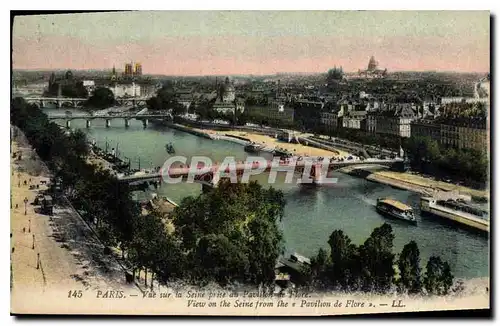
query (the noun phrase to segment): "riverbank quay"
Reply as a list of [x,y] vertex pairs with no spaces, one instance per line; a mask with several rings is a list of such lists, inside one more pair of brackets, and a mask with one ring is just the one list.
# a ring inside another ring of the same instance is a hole
[[303,143],[290,143],[281,141],[272,136],[254,133],[232,130],[224,132],[224,136],[234,136],[246,138],[255,143],[264,145],[265,147],[264,151],[270,151],[277,149],[285,150],[296,156],[323,157],[328,158],[335,157],[348,156],[348,153],[332,148],[321,148],[309,146]]
[[327,136],[313,135],[307,135],[306,139],[312,140],[320,143],[342,149],[348,152],[355,153],[362,151],[366,151],[369,155],[374,156],[384,155],[387,156],[393,155],[397,155],[397,151],[382,148],[378,148],[372,145],[366,145],[348,141],[347,140],[335,138]]
[[[217,129],[208,129],[209,124],[197,124],[192,122],[188,125],[181,124],[165,121],[156,121],[161,125],[186,132],[201,137],[216,140],[224,140],[229,141],[243,145],[247,145],[249,141],[265,145],[262,151],[271,153],[276,149],[286,150],[294,155],[302,156],[321,157],[334,157],[347,156],[350,154],[333,148],[326,149],[326,147],[322,148],[309,146],[302,144],[290,143],[281,141],[275,138],[276,134],[279,130],[269,129],[265,129],[259,130],[255,128],[248,127],[228,126],[225,127],[217,125]],[[248,140],[243,140],[243,138]]]
[[16,130],[16,138],[12,141],[11,170],[11,190],[12,198],[11,221],[11,270],[12,312],[19,312],[26,296],[34,292],[43,294],[48,291],[60,291],[67,294],[68,289],[86,291],[106,290],[110,288],[124,288],[132,292],[140,292],[135,285],[126,283],[124,270],[114,257],[105,254],[105,246],[101,243],[96,234],[64,198],[55,202],[52,215],[42,214],[39,206],[33,204],[36,197],[43,194],[48,188],[52,174],[36,154],[20,130]]
[[[31,204],[39,193],[47,189],[46,183],[51,179],[47,170],[36,160],[33,152],[26,144],[12,141],[12,153],[17,153],[15,158],[11,154],[11,210],[10,214],[11,254],[11,305],[13,312],[15,306],[21,303],[20,298],[34,291],[38,293],[52,287],[65,288],[79,288],[83,287],[70,275],[76,275],[83,271],[76,263],[70,253],[59,245],[55,239],[49,217],[38,213],[38,209]],[[34,185],[39,185],[38,189],[29,189]]]
[[388,171],[386,167],[368,167],[352,166],[340,169],[340,172],[346,173],[353,176],[364,178],[367,180],[387,185],[393,187],[418,193],[424,196],[431,196],[436,192],[454,192],[460,195],[469,196],[472,200],[482,202],[489,201],[489,191],[485,190],[478,190],[430,179],[414,174],[407,172]]

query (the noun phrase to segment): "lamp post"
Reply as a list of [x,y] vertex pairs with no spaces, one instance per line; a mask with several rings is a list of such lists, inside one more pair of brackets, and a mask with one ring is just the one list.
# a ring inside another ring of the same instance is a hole
[[27,215],[27,208],[28,198],[26,197],[24,198],[24,202],[25,210],[24,215]]

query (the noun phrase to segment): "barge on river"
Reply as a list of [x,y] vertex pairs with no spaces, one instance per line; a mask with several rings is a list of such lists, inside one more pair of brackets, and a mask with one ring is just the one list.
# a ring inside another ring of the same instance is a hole
[[376,210],[380,213],[386,216],[397,219],[409,222],[413,224],[417,224],[417,222],[413,212],[413,209],[409,206],[393,199],[387,198],[377,198]]
[[467,204],[465,201],[452,199],[444,200],[440,200],[433,197],[421,197],[420,202],[420,208],[422,213],[424,213],[440,217],[447,220],[464,227],[485,233],[489,233],[489,214],[485,211]]
[[251,143],[245,146],[244,149],[245,152],[253,153],[257,153],[261,151],[265,146],[263,144],[259,144],[254,142],[251,142]]

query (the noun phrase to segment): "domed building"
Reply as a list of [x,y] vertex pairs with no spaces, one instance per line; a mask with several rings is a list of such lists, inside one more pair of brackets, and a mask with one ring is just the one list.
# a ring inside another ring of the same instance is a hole
[[359,70],[358,73],[358,77],[371,79],[372,78],[382,78],[386,77],[387,73],[387,69],[382,70],[378,68],[379,63],[375,59],[372,55],[369,61],[368,66],[366,70]]
[[236,93],[235,88],[227,76],[223,84],[216,86],[217,94],[216,100],[213,106],[213,109],[219,112],[223,113],[227,113],[229,112],[234,114],[237,110],[243,113],[244,109],[243,101],[236,100]]
[[225,82],[221,84],[218,90],[217,99],[222,102],[227,103],[233,102],[235,99],[235,89],[228,77],[226,77]]

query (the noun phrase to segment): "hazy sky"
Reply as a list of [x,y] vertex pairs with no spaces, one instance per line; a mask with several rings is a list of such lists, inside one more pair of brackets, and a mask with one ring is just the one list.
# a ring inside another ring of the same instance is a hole
[[118,70],[122,70],[125,62],[136,61],[142,63],[144,74],[200,75],[205,74],[264,74],[280,72],[323,72],[336,65],[350,71],[366,68],[370,56],[374,55],[381,67],[390,70],[439,70],[488,72],[490,64],[490,31],[489,12],[485,11],[228,11],[145,11],[133,12],[73,14],[15,17],[13,29],[13,69],[110,69],[115,65]]

